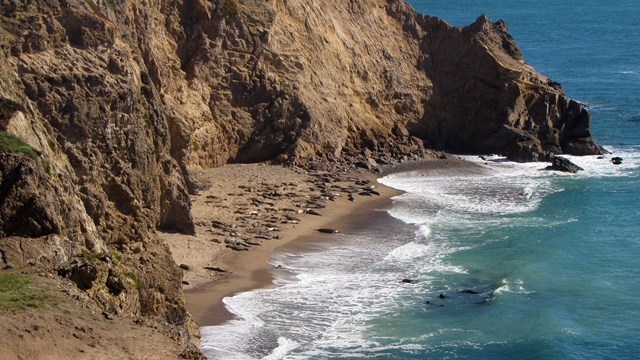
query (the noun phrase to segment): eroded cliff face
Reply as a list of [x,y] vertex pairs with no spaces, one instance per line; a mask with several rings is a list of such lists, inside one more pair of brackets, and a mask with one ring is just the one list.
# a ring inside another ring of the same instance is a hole
[[563,153],[578,155],[599,154],[600,150],[592,141],[589,128],[591,120],[590,115],[583,105],[564,96],[561,86],[538,73],[526,63],[512,37],[508,34],[506,24],[501,21],[492,24],[484,15],[465,28],[453,28],[439,19],[426,16],[422,18],[426,27],[432,30],[423,39],[421,46],[426,57],[424,69],[433,81],[433,95],[427,102],[423,122],[426,127],[423,137],[431,147],[449,151],[469,153],[499,153],[518,161],[540,161],[549,160],[551,155]]
[[193,323],[185,310],[180,287],[180,275],[165,246],[155,235],[155,229],[193,233],[188,191],[197,191],[198,180],[190,176],[191,170],[234,162],[272,161],[343,169],[363,160],[366,166],[428,156],[431,149],[473,153],[501,153],[517,160],[543,160],[556,153],[589,154],[599,153],[589,134],[590,116],[582,105],[565,97],[560,86],[539,74],[526,63],[502,22],[492,23],[483,16],[467,28],[455,28],[434,17],[418,15],[402,1],[364,0],[337,1],[321,0],[149,0],[132,2],[127,0],[0,0],[0,131],[23,142],[25,146],[0,148],[0,247],[3,263],[42,266],[78,282],[97,306],[111,313],[134,314],[166,323],[183,348],[198,346]]

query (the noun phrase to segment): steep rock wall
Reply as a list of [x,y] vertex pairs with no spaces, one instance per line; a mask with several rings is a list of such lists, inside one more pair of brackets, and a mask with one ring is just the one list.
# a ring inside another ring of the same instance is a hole
[[170,133],[162,100],[145,61],[146,29],[144,10],[130,3],[118,3],[117,9],[87,1],[3,1],[0,46],[0,107],[4,109],[0,123],[3,136],[14,137],[26,144],[15,149],[5,145],[0,151],[0,248],[2,252],[2,265],[39,266],[69,278],[85,291],[99,312],[145,317],[160,322],[187,352],[197,354],[197,328],[186,311],[180,284],[181,272],[173,262],[167,247],[155,237],[156,228],[189,233],[194,231],[186,182],[177,163],[170,155]]
[[537,161],[548,160],[551,155],[565,153],[577,155],[597,154],[601,151],[592,141],[589,129],[591,117],[583,105],[564,96],[561,86],[538,73],[526,63],[513,39],[508,33],[505,22],[492,23],[483,15],[472,24],[464,28],[453,28],[438,18],[424,16],[424,25],[431,30],[423,39],[422,48],[427,57],[423,68],[433,82],[433,96],[428,100],[424,120],[426,130],[423,136],[431,147],[450,151],[469,153],[499,153],[520,161]]

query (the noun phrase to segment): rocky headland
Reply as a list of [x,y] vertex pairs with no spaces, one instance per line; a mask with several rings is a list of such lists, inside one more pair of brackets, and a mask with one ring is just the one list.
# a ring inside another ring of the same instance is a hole
[[[139,359],[154,352],[159,358],[200,358],[197,327],[185,306],[183,289],[212,275],[200,272],[184,277],[194,265],[178,266],[173,257],[189,259],[189,238],[200,253],[248,252],[277,236],[275,229],[297,223],[299,210],[307,218],[340,195],[341,199],[375,196],[355,170],[379,172],[382,166],[410,160],[443,157],[441,151],[460,153],[498,153],[517,161],[549,160],[556,154],[600,154],[589,133],[590,116],[583,105],[565,96],[560,85],[543,76],[526,63],[503,21],[493,22],[482,16],[465,28],[456,28],[433,16],[418,14],[401,0],[309,1],[259,0],[144,0],[0,0],[0,267],[0,316],[6,333],[0,344],[9,358],[105,358],[117,353]],[[280,165],[257,170],[262,175],[284,171],[280,176],[256,182],[236,164],[216,176],[214,169],[230,164],[267,162]],[[204,219],[192,203],[225,207],[218,220]],[[215,193],[222,179],[239,179],[232,193]],[[136,346],[134,340],[143,338],[145,345]]]

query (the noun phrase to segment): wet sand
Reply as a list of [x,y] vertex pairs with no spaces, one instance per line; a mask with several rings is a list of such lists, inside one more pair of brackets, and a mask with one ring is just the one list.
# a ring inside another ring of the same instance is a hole
[[385,208],[391,204],[391,197],[402,193],[377,183],[376,189],[381,195],[359,199],[354,202],[350,202],[345,198],[339,199],[327,206],[322,216],[306,216],[301,223],[285,229],[281,233],[283,239],[271,242],[248,252],[225,254],[225,261],[230,269],[236,269],[232,274],[224,279],[199,286],[186,292],[187,306],[199,326],[207,326],[216,325],[233,318],[232,314],[228,312],[221,300],[225,297],[258,288],[272,286],[273,271],[279,271],[269,261],[274,252],[279,250],[292,251],[302,251],[306,243],[312,241],[332,241],[332,237],[340,235],[324,234],[313,230],[320,228],[330,228],[337,229],[342,232],[347,232],[353,224],[360,223],[375,210]]
[[[275,251],[304,252],[311,243],[332,241],[335,235],[319,233],[313,229],[334,228],[344,232],[356,231],[358,226],[366,226],[367,220],[375,216],[375,211],[388,208],[392,202],[391,198],[403,192],[387,187],[377,182],[377,178],[396,172],[423,171],[426,176],[447,172],[482,173],[484,168],[449,155],[448,159],[429,160],[399,164],[385,168],[382,175],[376,175],[365,171],[344,173],[336,177],[335,183],[341,186],[354,181],[368,181],[368,186],[373,185],[380,195],[364,196],[353,193],[354,201],[349,201],[344,193],[333,201],[325,201],[326,207],[318,210],[322,216],[300,213],[295,216],[301,220],[298,224],[287,224],[278,229],[278,239],[266,240],[259,246],[253,246],[247,251],[233,251],[226,248],[224,240],[230,235],[212,232],[206,224],[221,219],[228,221],[239,212],[237,203],[252,197],[256,192],[233,194],[239,187],[248,190],[244,184],[266,184],[265,181],[275,184],[297,183],[296,191],[305,199],[316,196],[315,191],[301,192],[306,187],[312,189],[319,184],[307,174],[280,167],[256,164],[246,165],[234,165],[210,170],[201,177],[217,187],[202,192],[192,199],[198,234],[194,237],[172,234],[160,234],[170,246],[177,264],[188,263],[192,269],[184,272],[189,285],[184,285],[187,307],[199,326],[213,326],[232,319],[233,315],[224,307],[223,298],[254,289],[273,286],[273,271],[284,271],[269,262]],[[295,200],[279,198],[264,206],[255,203],[244,210],[263,214],[270,207],[288,211],[305,207]],[[206,201],[221,194],[237,195],[236,205],[227,198],[225,203]],[[229,271],[224,273],[208,271],[202,268],[209,265],[221,266]]]

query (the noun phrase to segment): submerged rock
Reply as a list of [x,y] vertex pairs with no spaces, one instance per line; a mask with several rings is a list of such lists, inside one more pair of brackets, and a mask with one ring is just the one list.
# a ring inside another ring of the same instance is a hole
[[472,295],[478,294],[478,292],[474,290],[468,289],[463,290],[459,291],[464,294],[474,294]]

